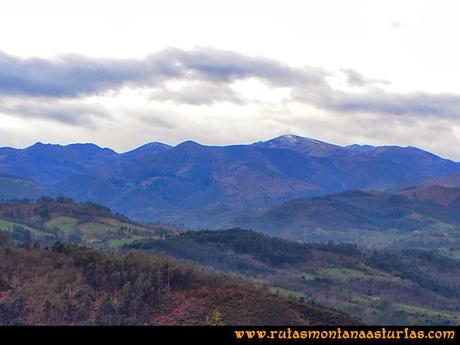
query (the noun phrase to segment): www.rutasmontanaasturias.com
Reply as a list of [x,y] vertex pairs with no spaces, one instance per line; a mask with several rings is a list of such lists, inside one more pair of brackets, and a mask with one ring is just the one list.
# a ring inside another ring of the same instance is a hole
[[407,327],[403,329],[394,330],[383,327],[379,329],[363,329],[359,330],[343,329],[339,327],[332,330],[299,330],[288,328],[281,330],[234,330],[235,338],[239,340],[254,339],[262,340],[265,339],[269,340],[276,339],[357,339],[432,339],[438,339],[451,340],[456,339],[456,334],[455,330],[415,330]]

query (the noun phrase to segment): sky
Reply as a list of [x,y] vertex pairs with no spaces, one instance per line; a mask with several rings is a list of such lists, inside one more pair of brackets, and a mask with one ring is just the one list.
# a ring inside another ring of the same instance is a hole
[[454,0],[404,0],[240,1],[177,1],[122,1],[2,0],[0,7],[0,146],[26,147],[36,142],[67,144],[77,142],[91,142],[123,152],[154,140],[173,145],[189,139],[208,145],[249,143],[286,134],[295,134],[341,145],[359,144],[416,146],[455,160],[460,160],[460,49],[457,42],[460,36],[459,3]]

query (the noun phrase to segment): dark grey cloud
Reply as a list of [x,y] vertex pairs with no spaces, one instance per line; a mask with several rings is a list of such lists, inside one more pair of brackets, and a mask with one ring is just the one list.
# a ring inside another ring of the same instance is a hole
[[[235,52],[208,48],[185,50],[169,48],[141,59],[107,59],[91,58],[78,55],[64,55],[52,59],[30,58],[26,59],[0,53],[0,97],[10,96],[26,98],[57,98],[70,99],[100,94],[127,86],[153,89],[153,97],[158,100],[169,100],[179,103],[199,105],[225,101],[240,104],[245,104],[244,96],[235,93],[230,86],[233,82],[254,78],[272,87],[288,87],[291,91],[292,100],[309,104],[324,109],[347,113],[354,112],[363,112],[394,115],[416,115],[458,118],[460,113],[460,96],[455,94],[409,93],[385,92],[379,85],[386,81],[367,78],[356,71],[348,69],[342,71],[347,77],[349,85],[361,87],[360,92],[350,92],[334,89],[327,81],[328,73],[320,68],[304,67],[305,68],[292,67],[275,60],[254,56],[249,56]],[[50,110],[49,114],[42,116],[68,123],[81,120],[85,111],[74,111],[64,112]],[[183,88],[175,91],[168,88],[168,81],[186,82]],[[40,116],[46,109],[34,109],[27,107],[21,110],[26,114]],[[79,114],[80,119],[72,119],[73,114]]]
[[16,102],[4,102],[0,103],[0,113],[17,117],[21,117],[27,119],[36,119],[36,118],[54,121],[69,125],[75,125],[83,127],[94,127],[94,118],[105,118],[109,117],[108,111],[102,106],[95,104],[91,105],[62,103],[63,102],[56,101],[49,102],[41,100],[29,102],[24,101]]
[[224,51],[212,49],[197,49],[186,51],[170,48],[148,56],[143,59],[102,59],[90,58],[78,55],[63,55],[53,59],[31,58],[23,59],[0,52],[0,93],[8,95],[59,97],[75,97],[86,95],[102,93],[109,90],[115,90],[127,85],[141,87],[157,87],[167,80],[202,80],[220,83],[226,83],[249,78],[259,78],[274,86],[290,86],[294,84],[306,84],[322,82],[320,69],[296,69],[272,60],[260,57],[251,57],[229,51]]
[[322,69],[313,67],[305,68],[294,68],[274,60],[261,57],[253,57],[244,55],[236,52],[212,49],[197,49],[190,51],[181,51],[177,50],[164,53],[173,53],[184,68],[198,78],[215,82],[225,82],[227,83],[249,78],[257,78],[262,80],[273,86],[282,86],[305,85],[323,83],[326,74]]
[[180,77],[183,72],[174,62],[168,60],[168,51],[152,56],[144,60],[130,59],[97,59],[76,55],[66,55],[51,59],[32,58],[24,59],[0,53],[0,93],[10,95],[58,97],[77,97],[83,95],[100,93],[113,89],[117,89],[127,84],[139,85],[154,84],[166,78]]
[[433,94],[420,92],[408,93],[402,93],[386,92],[380,89],[375,89],[361,93],[351,93],[334,90],[331,88],[318,88],[314,91],[300,88],[293,91],[293,98],[301,102],[312,104],[317,107],[323,109],[331,110],[343,113],[371,113],[385,115],[402,115],[431,116],[447,118],[460,118],[460,96],[456,94],[449,94],[445,93],[437,94]]
[[415,93],[402,94],[396,93],[388,93],[379,90],[365,94],[358,94],[336,93],[325,106],[333,108],[338,111],[353,112],[357,111],[383,114],[406,115],[414,114],[412,115],[428,116],[432,115],[450,118],[460,117],[460,96],[452,94],[432,94],[419,92]]

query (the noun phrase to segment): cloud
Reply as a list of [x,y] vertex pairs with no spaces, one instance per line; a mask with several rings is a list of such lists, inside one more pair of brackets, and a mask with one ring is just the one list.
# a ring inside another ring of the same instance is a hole
[[127,84],[138,85],[155,84],[165,78],[179,77],[182,72],[173,62],[167,60],[167,52],[152,56],[144,60],[130,59],[97,59],[76,55],[65,55],[52,59],[33,58],[23,59],[0,53],[0,93],[9,95],[57,97],[76,97],[84,95],[96,94],[119,88]]
[[244,98],[227,85],[222,83],[200,82],[193,82],[195,83],[188,84],[176,90],[165,87],[154,92],[151,96],[152,99],[157,100],[169,100],[179,104],[200,105],[210,105],[219,102],[229,102],[241,105],[245,104],[246,102]]
[[[460,96],[455,94],[438,94],[418,92],[408,93],[386,92],[378,85],[388,83],[383,80],[367,78],[356,71],[349,69],[341,70],[346,76],[350,86],[357,90],[344,91],[333,88],[327,80],[329,73],[321,68],[309,67],[293,67],[265,57],[244,55],[237,52],[207,48],[199,48],[188,50],[168,48],[140,59],[111,59],[91,58],[78,55],[63,55],[52,59],[32,58],[26,59],[0,53],[0,95],[30,98],[82,99],[87,96],[98,95],[126,87],[151,89],[152,98],[159,101],[168,100],[181,104],[206,105],[222,102],[230,102],[244,106],[249,100],[244,98],[244,94],[239,94],[230,86],[241,80],[256,79],[273,88],[289,88],[291,96],[289,100],[315,106],[320,109],[348,113],[364,113],[396,115],[434,116],[457,119],[460,115]],[[5,110],[10,113],[53,119],[66,123],[83,123],[93,115],[100,116],[104,111],[79,108],[75,105],[65,110],[42,105],[36,109],[27,105]],[[186,85],[177,90],[167,87],[172,81]]]
[[209,81],[230,83],[238,80],[242,80],[252,78],[257,78],[262,80],[273,86],[282,86],[305,85],[325,82],[323,79],[326,73],[321,69],[312,67],[306,68],[294,68],[280,62],[263,57],[253,57],[230,51],[211,49],[201,49],[190,50],[189,52],[176,50],[172,52],[185,70],[191,72],[194,78]]
[[161,109],[154,109],[151,108],[147,109],[138,109],[134,111],[128,109],[125,113],[132,116],[139,120],[142,124],[142,128],[145,129],[146,127],[167,130],[178,130],[180,127],[180,123],[183,122],[183,118],[182,114],[169,110]]
[[42,119],[49,120],[69,125],[84,127],[94,127],[94,118],[105,118],[109,117],[109,113],[104,107],[98,104],[77,104],[54,100],[51,102],[44,100],[38,100],[28,101],[13,99],[9,99],[0,103],[0,113],[16,117],[20,117],[26,119]]
[[460,96],[455,94],[434,94],[419,92],[402,94],[386,92],[380,89],[375,89],[362,93],[348,93],[327,88],[325,89],[318,89],[314,91],[302,89],[298,89],[294,91],[293,96],[298,101],[312,104],[321,109],[331,110],[343,113],[367,113],[399,116],[404,115],[423,116],[425,117],[430,116],[457,119],[460,117]]
[[250,57],[235,52],[210,49],[196,49],[189,51],[169,48],[141,59],[102,59],[90,58],[78,55],[63,55],[52,59],[32,58],[25,59],[0,53],[0,93],[8,95],[59,97],[76,97],[103,93],[110,90],[117,90],[124,86],[141,87],[158,87],[167,80],[187,80],[208,81],[216,83],[228,83],[238,80],[250,78],[259,78],[274,86],[289,86],[295,84],[305,84],[321,82],[321,74],[319,69],[295,69],[276,61],[261,57]]
[[356,87],[360,87],[371,86],[377,84],[391,84],[387,81],[382,79],[373,79],[367,78],[357,71],[352,69],[344,69],[340,70],[346,75],[347,79],[347,83],[351,86]]
[[403,23],[402,23],[398,21],[391,21],[389,24],[390,28],[394,30],[397,30],[403,27]]

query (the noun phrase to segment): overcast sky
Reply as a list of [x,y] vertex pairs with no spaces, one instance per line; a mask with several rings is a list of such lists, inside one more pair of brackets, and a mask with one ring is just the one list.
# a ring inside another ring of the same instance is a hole
[[417,146],[460,161],[460,49],[457,44],[460,33],[460,4],[454,0],[403,0],[239,1],[137,1],[82,1],[44,0],[38,1],[2,0],[0,6],[0,146],[26,147],[38,141],[65,144],[73,142],[90,142],[124,151],[154,140],[174,145],[187,139],[209,144],[248,143],[290,133],[343,145],[355,143],[408,145]]

